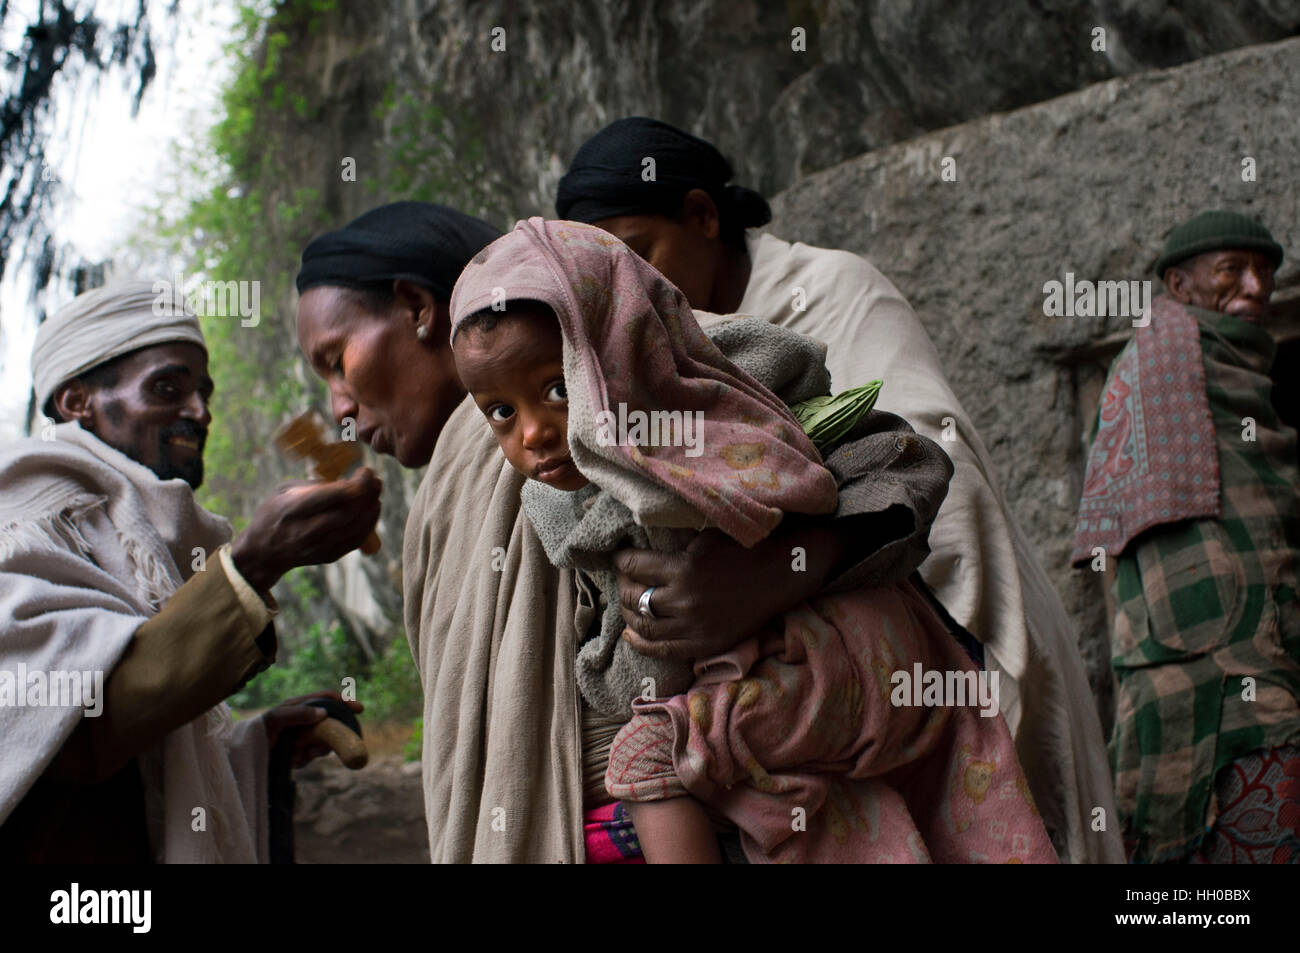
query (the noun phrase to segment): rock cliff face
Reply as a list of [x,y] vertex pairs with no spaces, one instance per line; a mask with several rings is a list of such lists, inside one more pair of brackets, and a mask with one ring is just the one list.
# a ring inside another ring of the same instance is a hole
[[[552,211],[554,186],[577,145],[602,125],[624,115],[652,115],[707,136],[732,158],[740,179],[768,194],[845,159],[933,130],[1044,100],[1108,79],[1175,65],[1234,48],[1278,40],[1300,32],[1300,4],[1275,0],[1182,0],[1006,0],[997,4],[924,0],[830,0],[778,3],[760,0],[669,0],[656,4],[491,0],[471,4],[430,0],[373,4],[346,0],[311,25],[285,17],[293,54],[290,81],[304,94],[312,119],[291,125],[302,166],[337,184],[338,155],[364,156],[358,167],[380,193],[394,187],[393,181],[375,179],[396,139],[438,147],[439,156],[478,166],[487,207],[505,217]],[[390,94],[408,95],[422,110],[376,116],[376,107]],[[329,203],[342,213],[361,206],[342,183],[329,187]]]
[[[1012,113],[991,116],[882,149],[804,179],[776,197],[773,229],[785,238],[849,249],[867,257],[899,286],[925,324],[945,362],[949,380],[988,444],[1008,498],[1050,571],[1079,629],[1097,693],[1109,692],[1104,594],[1094,572],[1069,569],[1068,558],[1084,465],[1084,433],[1092,424],[1108,359],[1131,324],[1127,318],[1047,317],[1043,284],[1072,274],[1078,279],[1151,279],[1154,295],[1164,290],[1150,272],[1170,227],[1206,208],[1233,208],[1262,219],[1287,250],[1300,242],[1300,196],[1294,186],[1300,165],[1300,124],[1291,98],[1300,88],[1300,39],[1213,57],[1181,68],[1115,80]],[[1294,286],[1295,266],[1284,262],[1279,283]],[[957,181],[942,178],[943,158],[953,158]],[[1242,179],[1252,160],[1256,175]],[[1295,334],[1289,321],[1279,332]]]
[[1229,4],[1208,0],[1168,3],[1151,0],[1005,0],[996,4],[934,0],[830,0],[778,3],[767,0],[672,0],[651,4],[624,4],[598,0],[558,3],[493,0],[474,4],[417,2],[392,6],[383,42],[395,74],[463,109],[483,116],[486,147],[512,210],[552,210],[554,184],[572,152],[593,130],[620,116],[646,113],[703,134],[732,156],[741,179],[769,194],[812,172],[916,134],[1040,101],[1110,78],[1177,64],[1240,46],[1281,39],[1300,30],[1300,5],[1253,0]]
[[[520,216],[553,213],[554,188],[576,146],[605,123],[623,115],[652,114],[712,139],[734,161],[740,181],[773,195],[778,235],[865,254],[908,295],[933,336],[958,394],[982,430],[1014,507],[1074,613],[1097,689],[1107,690],[1101,587],[1064,563],[1082,469],[1080,439],[1105,361],[1082,349],[1123,328],[1120,321],[1045,318],[1042,285],[1067,273],[1094,278],[1144,278],[1170,225],[1203,207],[1228,206],[1256,213],[1290,249],[1297,241],[1300,41],[1271,42],[1300,32],[1300,4],[1266,0],[1162,2],[1151,0],[1010,0],[997,4],[896,0],[760,3],[753,0],[678,0],[649,4],[405,0],[383,4],[345,2],[310,25],[277,13],[290,41],[278,69],[303,108],[257,119],[272,164],[263,164],[266,189],[316,188],[320,199],[296,230],[324,231],[383,201],[417,196],[456,205],[506,227]],[[400,629],[398,539],[413,477],[387,481],[384,560],[352,562],[329,575],[329,589],[356,626],[390,638]],[[283,293],[265,330],[286,359],[294,353],[292,292]],[[266,273],[293,273],[294,255],[270,254]],[[285,226],[269,213],[258,226],[283,237]],[[356,182],[339,176],[343,157],[356,160]],[[956,182],[940,177],[943,157],[955,159]],[[1256,180],[1242,181],[1245,158],[1255,159]],[[345,594],[368,586],[374,603]],[[249,504],[269,487],[252,486],[244,497]]]

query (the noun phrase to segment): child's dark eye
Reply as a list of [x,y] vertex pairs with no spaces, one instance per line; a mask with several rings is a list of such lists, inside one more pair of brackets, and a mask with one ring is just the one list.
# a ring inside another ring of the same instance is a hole
[[567,402],[567,391],[564,383],[562,381],[554,384],[548,389],[545,396],[547,400],[556,401]]
[[487,415],[490,421],[496,423],[500,423],[504,422],[514,415],[514,408],[505,405],[499,404],[494,406],[487,411]]

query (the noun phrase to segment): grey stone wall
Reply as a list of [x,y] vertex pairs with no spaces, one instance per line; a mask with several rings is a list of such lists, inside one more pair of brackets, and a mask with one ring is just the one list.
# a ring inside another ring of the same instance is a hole
[[[1110,78],[1182,63],[1236,47],[1273,41],[1300,32],[1300,5],[1291,0],[998,0],[666,0],[648,4],[587,0],[483,0],[473,3],[424,1],[389,5],[380,47],[388,74],[421,96],[433,97],[481,134],[497,189],[509,214],[552,213],[555,183],[572,153],[596,129],[621,116],[646,113],[714,140],[732,158],[744,183],[770,194],[837,162],[928,131],[1043,100]],[[504,31],[505,50],[493,49],[489,39],[497,27]],[[1104,30],[1105,50],[1094,50],[1095,30]]]
[[[1261,219],[1293,257],[1278,275],[1282,284],[1293,284],[1300,251],[1300,39],[1213,56],[1187,66],[1107,82],[1015,112],[993,115],[870,153],[806,178],[776,197],[773,232],[789,240],[840,247],[865,255],[901,288],[936,343],[955,391],[981,431],[1015,512],[1041,555],[1076,624],[1095,688],[1103,700],[1108,692],[1104,597],[1094,572],[1067,566],[1083,466],[1083,433],[1093,420],[1101,376],[1116,345],[1089,348],[1132,325],[1125,319],[1046,317],[1043,284],[1071,272],[1079,279],[1148,279],[1170,227],[1206,208],[1231,208]],[[944,157],[955,160],[956,182],[940,177]],[[1256,181],[1242,181],[1245,158],[1254,159]]]

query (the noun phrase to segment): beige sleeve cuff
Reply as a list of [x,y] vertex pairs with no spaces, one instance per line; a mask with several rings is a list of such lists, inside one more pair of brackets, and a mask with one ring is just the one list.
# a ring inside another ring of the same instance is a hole
[[278,613],[278,606],[273,597],[268,596],[269,604],[265,602],[239,572],[234,563],[230,543],[219,548],[219,557],[228,579],[255,632],[260,632]]

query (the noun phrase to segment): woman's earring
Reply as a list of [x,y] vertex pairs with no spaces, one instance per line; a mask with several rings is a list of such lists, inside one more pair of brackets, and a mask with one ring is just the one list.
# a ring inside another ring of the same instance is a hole
[[426,341],[429,337],[430,331],[428,327],[424,325],[417,326],[416,332],[417,338],[421,341]]

